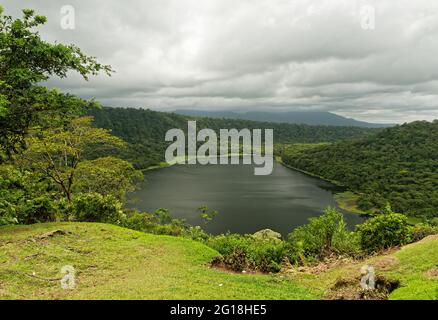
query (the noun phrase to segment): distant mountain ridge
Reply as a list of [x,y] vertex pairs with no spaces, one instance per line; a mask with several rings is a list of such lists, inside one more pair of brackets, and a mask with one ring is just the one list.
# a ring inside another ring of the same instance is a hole
[[322,111],[297,111],[277,112],[255,111],[242,112],[226,111],[209,111],[185,109],[179,109],[174,111],[175,113],[183,115],[217,118],[223,118],[249,120],[255,121],[272,122],[298,124],[319,125],[342,126],[352,126],[370,128],[381,128],[394,126],[396,124],[384,124],[370,123],[341,116],[333,113]]

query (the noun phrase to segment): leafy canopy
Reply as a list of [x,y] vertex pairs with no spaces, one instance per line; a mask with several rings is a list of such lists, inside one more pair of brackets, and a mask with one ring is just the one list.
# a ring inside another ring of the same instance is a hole
[[18,151],[24,147],[24,139],[30,127],[37,126],[47,126],[57,121],[68,121],[69,116],[76,115],[98,104],[94,100],[86,101],[69,94],[63,94],[56,90],[37,85],[53,76],[64,78],[69,71],[77,71],[86,81],[90,75],[97,75],[99,71],[103,71],[109,75],[112,71],[111,66],[99,64],[94,57],[88,57],[75,45],[52,44],[42,40],[38,32],[33,30],[47,21],[46,17],[35,14],[34,10],[24,9],[22,19],[16,19],[3,13],[3,8],[0,7],[0,148],[8,155]]
[[[59,128],[52,128],[38,131],[36,134],[32,134],[27,140],[28,148],[16,157],[17,164],[26,169],[39,171],[50,177],[50,179],[60,187],[65,197],[70,202],[72,198],[73,187],[77,171],[81,170],[83,176],[86,175],[84,165],[80,166],[81,162],[87,159],[87,150],[102,148],[116,148],[123,147],[124,143],[121,139],[111,135],[108,130],[100,128],[96,128],[91,125],[92,117],[81,117],[72,120],[67,126]],[[99,162],[95,161],[94,164],[106,167],[110,164],[109,158],[105,160],[101,159]],[[99,191],[98,181],[90,182],[82,181],[82,184],[93,185]],[[90,180],[90,173],[88,173],[88,180]],[[100,177],[101,184],[104,177]]]

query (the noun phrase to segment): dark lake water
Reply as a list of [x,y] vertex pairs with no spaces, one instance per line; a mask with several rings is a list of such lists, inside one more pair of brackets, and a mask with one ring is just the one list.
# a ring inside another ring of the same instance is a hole
[[[148,172],[142,189],[130,194],[130,207],[149,212],[153,212],[158,208],[168,208],[173,217],[182,218],[192,225],[199,225],[209,232],[216,234],[228,231],[239,233],[253,233],[261,229],[270,228],[285,236],[296,227],[305,224],[309,217],[319,216],[327,206],[337,207],[333,195],[333,185],[324,181],[287,168],[275,162],[273,173],[267,176],[254,176],[252,165],[178,165]],[[217,210],[219,213],[213,221],[205,225],[196,209],[205,204],[211,209]],[[340,210],[344,215],[347,222],[350,227],[363,221],[360,216]]]

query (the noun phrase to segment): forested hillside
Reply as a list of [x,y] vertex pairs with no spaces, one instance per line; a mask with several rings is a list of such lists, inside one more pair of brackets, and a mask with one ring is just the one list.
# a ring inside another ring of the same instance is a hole
[[294,147],[284,148],[281,156],[285,163],[292,166],[321,176],[328,179],[337,181],[355,191],[362,193],[359,199],[359,205],[362,210],[385,207],[387,200],[394,211],[407,214],[411,216],[434,218],[438,216],[438,120],[431,122],[419,121],[383,130],[375,135],[365,137],[357,141],[347,141],[307,148],[298,148]]
[[224,128],[274,129],[274,143],[307,143],[326,142],[363,137],[372,133],[377,130],[357,127],[327,126],[317,126],[294,124],[259,122],[237,119],[223,119],[185,116],[172,113],[167,113],[141,109],[123,108],[103,108],[101,109],[93,109],[90,113],[94,118],[94,124],[98,127],[112,130],[113,134],[127,141],[130,145],[122,152],[121,156],[133,162],[137,168],[146,168],[164,161],[164,155],[167,144],[164,140],[165,134],[170,128],[179,128],[187,131],[187,120],[197,120],[197,129],[208,128],[218,131]]
[[241,119],[256,121],[283,123],[306,124],[313,125],[348,126],[352,126],[372,128],[381,128],[393,126],[395,124],[379,124],[366,122],[344,117],[330,112],[322,111],[287,111],[283,112],[253,111],[240,112],[230,111],[215,111],[182,109],[180,110],[175,110],[175,113],[190,116],[198,116],[216,118]]

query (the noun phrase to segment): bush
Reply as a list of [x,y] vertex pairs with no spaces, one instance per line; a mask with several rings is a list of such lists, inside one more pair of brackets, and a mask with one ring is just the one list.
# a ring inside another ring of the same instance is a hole
[[438,234],[438,227],[435,227],[431,225],[425,224],[420,224],[422,223],[418,224],[414,225],[416,226],[411,227],[412,239],[413,243],[420,240],[430,235]]
[[33,199],[29,199],[20,204],[17,208],[17,218],[20,223],[29,224],[42,222],[46,222],[55,221],[56,213],[56,206],[50,198],[46,196],[41,196]]
[[125,210],[125,217],[122,222],[121,225],[127,228],[144,232],[161,235],[184,236],[198,240],[203,238],[208,237],[202,230],[195,230],[197,228],[186,225],[183,220],[177,219],[173,219],[170,215],[167,209],[160,208],[153,213],[155,214],[146,213],[135,210]]
[[126,210],[125,213],[126,217],[123,221],[122,225],[123,227],[139,231],[151,233],[156,223],[154,218],[151,214],[145,213],[140,212],[136,210]]
[[122,203],[117,200],[114,196],[110,195],[105,196],[97,193],[83,193],[75,196],[72,203],[72,212],[74,220],[85,222],[103,222],[108,223],[121,224],[125,218],[122,208]]
[[407,221],[407,217],[401,214],[391,213],[384,213],[386,214],[381,214],[368,220],[364,223],[357,226],[357,231],[359,234],[361,247],[366,251],[371,252],[377,251],[383,249],[406,244],[410,242],[412,235]]
[[206,241],[209,239],[210,235],[203,230],[200,226],[189,226],[183,230],[183,236],[191,239],[197,241],[205,242]]
[[251,235],[226,234],[217,236],[211,237],[206,241],[206,244],[219,252],[223,256],[222,261],[225,266],[235,271],[241,271],[245,269],[249,269],[264,272],[278,272],[283,259],[288,256],[289,246],[284,241],[260,240],[255,238]]
[[357,237],[354,233],[348,231],[342,214],[332,208],[328,208],[322,216],[309,219],[309,223],[295,229],[289,236],[289,241],[296,254],[294,257],[296,260],[297,256],[300,260],[320,260],[334,253],[340,255],[354,255],[359,251],[359,247]]
[[438,227],[438,217],[434,217],[436,218],[432,218],[429,223],[431,223],[429,224],[435,227]]

